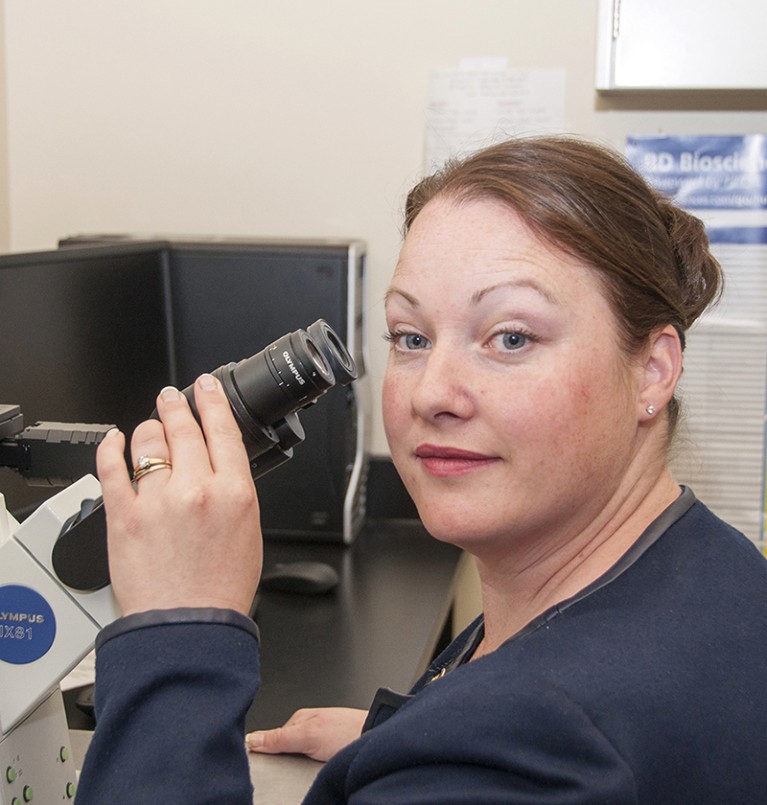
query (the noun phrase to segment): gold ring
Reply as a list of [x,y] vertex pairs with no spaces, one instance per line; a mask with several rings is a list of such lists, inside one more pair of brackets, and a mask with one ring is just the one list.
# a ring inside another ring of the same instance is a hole
[[165,469],[172,469],[172,463],[166,459],[140,456],[133,470],[132,482],[135,483],[147,474],[156,470]]

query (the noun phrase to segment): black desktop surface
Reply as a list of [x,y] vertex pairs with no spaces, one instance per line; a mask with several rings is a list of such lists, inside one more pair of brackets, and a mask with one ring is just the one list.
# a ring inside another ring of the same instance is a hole
[[311,560],[329,563],[339,572],[340,582],[334,592],[318,595],[262,591],[255,618],[261,632],[261,689],[247,715],[247,730],[281,726],[300,707],[342,706],[368,708],[379,686],[406,692],[450,637],[454,584],[460,550],[431,538],[417,520],[369,520],[352,546],[265,541],[265,570],[278,561]]

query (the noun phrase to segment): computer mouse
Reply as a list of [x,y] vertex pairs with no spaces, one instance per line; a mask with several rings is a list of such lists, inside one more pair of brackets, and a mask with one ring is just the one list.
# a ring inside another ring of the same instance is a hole
[[329,592],[336,587],[339,581],[338,575],[334,568],[327,564],[315,561],[294,561],[274,565],[262,575],[260,587],[263,590],[311,594],[320,594]]

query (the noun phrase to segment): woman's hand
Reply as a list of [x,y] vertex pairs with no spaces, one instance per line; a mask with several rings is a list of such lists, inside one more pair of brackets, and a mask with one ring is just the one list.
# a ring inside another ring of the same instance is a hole
[[131,448],[134,464],[143,456],[168,460],[173,467],[154,469],[132,484],[124,459],[124,436],[113,430],[99,445],[97,463],[107,517],[109,563],[112,586],[124,615],[148,610],[182,607],[211,607],[232,609],[248,615],[262,569],[262,544],[257,498],[242,438],[218,379],[204,374],[194,385],[195,398],[202,424],[202,431],[193,416],[186,398],[174,388],[163,389],[156,403],[161,421],[151,420],[141,423],[133,434]]
[[338,751],[360,736],[362,727],[368,712],[357,708],[330,708],[300,709],[280,728],[250,733],[245,737],[249,751],[268,754],[291,753],[303,754],[315,760],[326,761]]

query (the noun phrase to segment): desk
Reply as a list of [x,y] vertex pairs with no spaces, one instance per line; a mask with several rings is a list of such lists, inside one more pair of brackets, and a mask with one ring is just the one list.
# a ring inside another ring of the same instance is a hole
[[299,707],[340,706],[368,708],[377,689],[384,686],[403,691],[409,688],[449,636],[452,600],[460,550],[432,539],[416,520],[374,520],[367,523],[352,546],[270,540],[265,543],[264,566],[298,559],[328,562],[339,572],[340,586],[331,594],[310,596],[269,591],[261,593],[255,619],[261,631],[262,659],[262,687],[247,715],[247,730],[280,726]]

